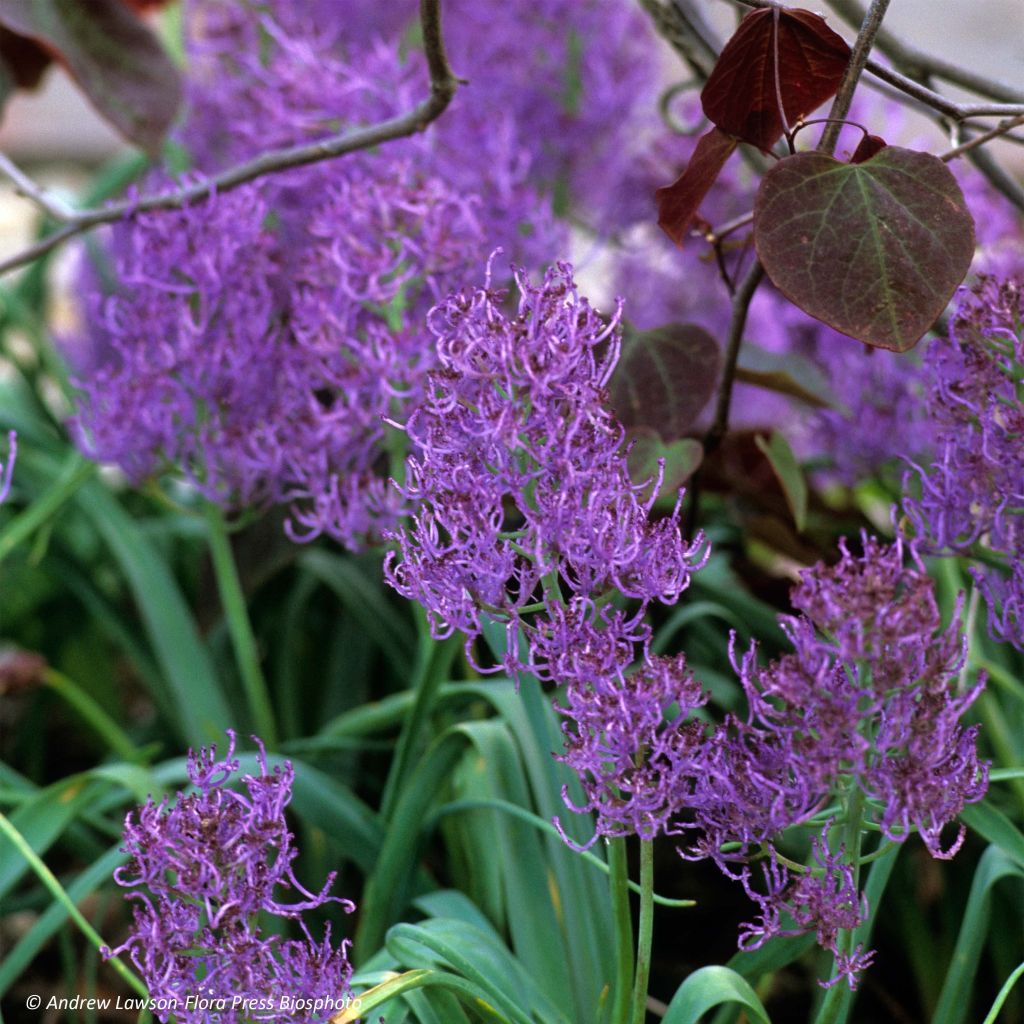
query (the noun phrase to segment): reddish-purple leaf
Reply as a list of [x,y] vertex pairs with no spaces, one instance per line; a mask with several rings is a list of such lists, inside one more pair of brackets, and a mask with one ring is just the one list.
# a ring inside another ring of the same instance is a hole
[[737,145],[737,140],[726,135],[715,127],[701,137],[688,164],[678,179],[670,185],[658,189],[655,193],[658,205],[658,224],[677,245],[681,245],[702,201],[721,171],[724,164]]
[[620,361],[610,383],[612,405],[624,426],[630,429],[642,428],[656,432],[662,440],[669,442],[679,439],[696,419],[714,392],[718,382],[721,358],[719,345],[707,331],[695,324],[675,324],[641,332],[628,325],[624,329]]
[[178,109],[181,96],[180,75],[154,35],[121,0],[0,0],[0,25],[35,42],[63,64],[98,111],[127,138],[151,153],[157,151]]
[[867,161],[887,145],[886,141],[879,136],[870,134],[865,134],[861,139],[850,159],[850,162],[855,164]]
[[912,347],[933,324],[968,271],[974,249],[974,224],[959,186],[945,164],[934,156],[889,145],[861,164],[848,164],[814,151],[782,159],[763,178],[755,204],[754,237],[758,255],[772,281],[798,307],[839,331],[874,346],[902,352]]
[[806,10],[772,8],[755,11],[746,17],[725,46],[700,95],[705,115],[722,131],[767,152],[782,135],[786,127],[809,114],[835,94],[850,59],[850,49],[843,39],[829,28],[822,17]]
[[37,86],[44,71],[51,61],[50,55],[33,41],[8,30],[0,24],[0,63],[10,84],[20,88],[33,88]]

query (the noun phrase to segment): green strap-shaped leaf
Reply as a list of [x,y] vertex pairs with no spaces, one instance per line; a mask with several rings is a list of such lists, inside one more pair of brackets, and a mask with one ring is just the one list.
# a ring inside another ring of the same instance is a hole
[[991,893],[994,886],[1003,879],[1015,877],[1024,881],[1024,868],[996,846],[989,846],[983,854],[976,869],[953,955],[931,1024],[962,1024],[970,1006],[970,993],[983,947],[987,940],[988,923],[991,910]]
[[116,558],[130,585],[168,690],[168,695],[177,715],[176,725],[183,739],[191,746],[203,746],[223,739],[225,730],[236,722],[222,694],[207,648],[201,640],[187,605],[168,566],[110,492],[98,481],[91,481],[76,494],[76,503],[92,521]]
[[1024,870],[1024,835],[1009,818],[995,807],[987,799],[982,802],[965,807],[960,815],[963,822],[989,842],[998,847]]
[[[0,968],[0,996],[4,995],[12,984],[18,979],[47,941],[65,925],[69,917],[68,910],[55,900],[33,923],[31,927],[5,955]],[[101,886],[109,882],[114,868],[127,858],[118,844],[87,868],[66,888],[69,898],[77,904]]]
[[748,982],[735,971],[725,966],[713,965],[697,970],[684,981],[673,998],[663,1019],[663,1024],[696,1024],[705,1013],[722,1004],[737,1003],[744,1009],[750,1020],[756,1024],[772,1024],[760,1000]]
[[780,431],[775,431],[772,435],[770,442],[759,436],[755,437],[756,444],[768,460],[781,486],[798,532],[802,532],[806,524],[808,497],[808,487],[801,468],[789,443]]

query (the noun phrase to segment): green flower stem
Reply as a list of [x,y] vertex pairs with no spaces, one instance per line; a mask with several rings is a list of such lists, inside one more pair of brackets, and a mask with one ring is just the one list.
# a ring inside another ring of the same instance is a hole
[[55,669],[47,668],[43,674],[43,681],[46,686],[53,690],[67,702],[111,751],[130,763],[139,763],[145,760],[142,754],[125,732],[93,697],[72,680]]
[[627,854],[625,838],[614,838],[608,844],[609,889],[615,924],[616,976],[614,983],[611,1016],[611,1024],[624,1024],[628,1019],[634,969],[633,942],[633,930],[629,899]]
[[414,695],[412,705],[404,720],[395,753],[391,763],[381,802],[381,817],[385,822],[391,819],[404,781],[425,744],[425,737],[431,715],[441,685],[449,679],[452,664],[462,642],[461,636],[457,634],[443,641],[436,641],[431,637],[425,613],[417,606],[415,610],[418,628],[418,650],[417,665],[411,688]]
[[[57,902],[61,904],[93,946],[102,953],[108,946],[71,899],[58,880],[17,829],[6,816],[0,813],[0,830],[23,857]],[[137,993],[148,999],[149,991],[143,982],[122,962],[115,956],[106,961]]]
[[636,970],[633,991],[633,1001],[632,1024],[644,1024],[646,1017],[647,993],[651,962],[651,955],[653,932],[653,903],[654,877],[653,840],[640,840],[640,881],[641,889],[639,923],[637,943]]
[[[846,859],[852,866],[854,888],[859,891],[861,838],[863,829],[864,793],[854,780],[851,787],[846,806],[845,823],[843,827],[843,843]],[[846,983],[839,981],[830,987],[821,1003],[815,1024],[835,1024],[846,1019],[854,993]],[[839,939],[843,953],[851,954],[855,941],[855,931],[851,929],[843,932]]]
[[223,514],[219,508],[207,501],[205,510],[208,529],[208,540],[215,574],[223,609],[234,648],[243,686],[255,729],[268,748],[273,749],[278,746],[278,732],[266,681],[261,668],[257,647]]

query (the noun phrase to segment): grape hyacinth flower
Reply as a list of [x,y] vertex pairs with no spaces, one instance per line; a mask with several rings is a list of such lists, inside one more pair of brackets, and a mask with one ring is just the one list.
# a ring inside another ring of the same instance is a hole
[[962,294],[946,336],[937,338],[930,347],[927,363],[931,376],[927,407],[936,429],[937,451],[931,465],[914,464],[906,479],[903,507],[915,534],[926,550],[971,554],[977,546],[994,562],[1004,561],[1005,570],[995,566],[977,567],[972,571],[989,608],[989,627],[994,635],[1024,650],[1024,494],[1024,441],[1024,280],[983,277],[976,286]]
[[[672,833],[671,820],[687,803],[702,765],[700,757],[704,724],[687,719],[693,709],[706,704],[708,697],[686,666],[684,655],[669,658],[650,654],[633,674],[606,676],[599,672],[569,675],[565,706],[557,708],[564,718],[565,753],[556,758],[575,770],[585,795],[585,803],[577,807],[564,787],[562,797],[571,811],[596,814],[594,837],[582,848],[572,841],[556,821],[564,840],[575,849],[585,849],[600,837],[612,838],[633,834],[645,839]],[[572,645],[580,642],[576,631],[565,637]]]
[[[297,854],[284,815],[295,776],[289,763],[270,771],[263,745],[257,740],[260,775],[244,775],[245,794],[226,787],[240,763],[234,756],[235,734],[229,731],[229,747],[225,759],[217,761],[214,747],[189,755],[188,775],[197,792],[178,794],[175,803],[149,801],[126,819],[124,849],[131,859],[114,873],[134,907],[134,928],[126,942],[106,955],[128,954],[147,984],[159,1019],[195,1024],[211,1021],[211,1008],[221,1024],[237,1024],[246,1019],[302,1024],[327,1018],[348,997],[351,974],[347,941],[333,947],[328,923],[322,941],[316,941],[303,919],[303,913],[333,901],[348,913],[355,909],[349,901],[327,895],[335,876],[330,874],[320,892],[309,892],[295,877],[292,864]],[[285,939],[260,929],[260,914],[298,921],[303,938]],[[322,1014],[309,1007],[328,1007]]]
[[[404,427],[411,445],[401,492],[412,508],[412,524],[394,531],[397,548],[385,561],[385,578],[399,593],[424,605],[435,637],[444,638],[458,630],[466,634],[468,654],[486,616],[508,623],[511,638],[539,603],[548,611],[568,600],[595,601],[616,592],[639,602],[641,611],[654,600],[672,604],[689,583],[690,572],[701,564],[702,537],[689,544],[682,539],[677,513],[656,522],[651,515],[658,481],[635,484],[628,475],[624,431],[607,404],[606,385],[618,358],[620,308],[607,323],[577,291],[569,264],[563,262],[550,269],[539,286],[516,272],[520,299],[514,316],[502,311],[503,293],[492,288],[490,265],[483,289],[453,295],[431,312],[430,326],[437,340],[440,368],[430,372],[423,402],[415,406]],[[550,676],[539,646],[528,666],[544,679]],[[517,643],[509,647],[509,671],[524,667],[516,661]]]
[[[860,557],[841,544],[839,563],[807,570],[791,596],[799,615],[782,619],[795,651],[761,667],[753,647],[735,664],[749,704],[746,719],[730,715],[707,741],[684,827],[697,830],[697,839],[681,853],[688,858],[712,857],[727,874],[740,880],[762,908],[761,922],[747,926],[740,944],[753,949],[782,930],[780,910],[787,909],[801,931],[815,931],[821,944],[836,955],[836,980],[844,976],[852,983],[871,955],[837,945],[838,931],[852,929],[866,913],[851,871],[859,852],[861,815],[875,821],[885,840],[900,843],[916,830],[934,858],[951,858],[964,840],[964,825],[947,845],[941,834],[967,804],[980,800],[987,789],[987,764],[978,760],[975,726],[962,726],[961,719],[980,692],[983,682],[961,693],[956,686],[966,656],[957,618],[943,629],[932,583],[914,551],[900,541],[886,547],[865,535]],[[809,823],[835,798],[844,807],[847,850],[837,844],[830,817],[814,847],[816,866],[809,871],[781,860],[777,836],[792,826]],[[763,858],[764,892],[757,885],[751,863]]]
[[[515,276],[520,296],[515,312],[505,312],[505,294],[492,286],[490,264],[483,288],[453,295],[433,310],[429,324],[437,339],[439,368],[430,372],[423,397],[404,426],[411,447],[400,492],[412,510],[409,524],[393,532],[396,548],[385,561],[385,578],[400,593],[424,606],[435,638],[465,633],[467,657],[475,660],[474,643],[489,622],[505,623],[504,669],[514,678],[524,671],[567,688],[565,760],[579,773],[602,835],[652,834],[664,825],[683,793],[696,734],[679,719],[663,731],[659,716],[675,701],[688,710],[704,700],[682,662],[649,658],[645,611],[652,602],[674,604],[706,557],[703,538],[682,539],[678,510],[659,520],[651,514],[660,481],[631,481],[623,428],[609,407],[606,387],[618,359],[621,304],[607,321],[578,292],[568,263],[558,263],[535,285],[520,270]],[[635,602],[628,613],[608,604],[615,597]],[[618,708],[619,722],[602,724],[604,712]],[[631,663],[640,659],[640,674],[630,676]]]

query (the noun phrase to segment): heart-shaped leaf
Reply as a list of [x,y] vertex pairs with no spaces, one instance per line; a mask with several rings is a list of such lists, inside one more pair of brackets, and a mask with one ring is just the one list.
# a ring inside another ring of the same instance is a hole
[[663,460],[663,476],[660,491],[661,496],[674,502],[677,492],[699,467],[703,459],[703,445],[694,438],[684,438],[665,444],[652,431],[638,430],[630,433],[630,446],[627,463],[631,480],[638,485],[657,478],[659,471],[659,460]]
[[800,117],[808,115],[836,93],[850,58],[850,49],[844,40],[828,27],[823,17],[805,10],[772,8],[755,11],[747,16],[724,47],[701,93],[704,114],[722,131],[767,152],[782,135],[786,125],[792,126]]
[[641,332],[626,323],[623,332],[621,357],[610,384],[612,405],[625,428],[647,428],[669,442],[681,438],[706,405],[717,385],[720,371],[721,355],[718,343],[706,330],[695,324],[673,324]]
[[681,246],[703,199],[719,175],[726,161],[738,144],[736,139],[725,134],[716,128],[712,128],[699,141],[683,173],[670,185],[657,189],[655,194],[658,206],[658,223],[672,241]]
[[100,114],[128,139],[151,153],[157,152],[179,106],[182,85],[176,68],[148,28],[119,0],[0,0],[0,25],[32,41],[62,63]]
[[912,347],[934,323],[969,269],[974,249],[974,226],[961,189],[945,164],[934,156],[888,145],[860,164],[846,164],[814,151],[780,160],[763,178],[755,204],[754,237],[758,255],[773,283],[798,307],[840,332],[874,346],[902,352]]

